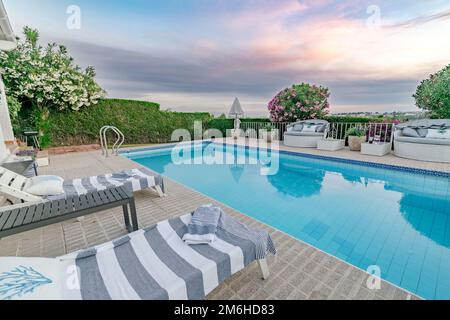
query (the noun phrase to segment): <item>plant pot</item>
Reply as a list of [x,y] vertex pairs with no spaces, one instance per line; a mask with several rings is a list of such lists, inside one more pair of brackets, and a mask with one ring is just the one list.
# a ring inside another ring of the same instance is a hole
[[233,130],[232,131],[232,135],[233,139],[237,140],[240,136],[241,131],[239,130],[241,129],[235,129]]
[[364,141],[365,143],[365,137],[351,136],[348,137],[348,142],[350,150],[353,151],[361,151],[361,145]]
[[262,132],[262,137],[266,142],[270,143],[276,139],[276,133],[277,132],[273,131]]

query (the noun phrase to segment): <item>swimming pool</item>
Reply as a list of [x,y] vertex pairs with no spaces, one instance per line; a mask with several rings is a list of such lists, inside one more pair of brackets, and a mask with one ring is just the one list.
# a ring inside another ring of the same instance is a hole
[[[249,164],[259,156],[256,149],[222,145],[214,143],[209,145],[207,154],[201,154],[207,144],[202,145],[199,152],[192,152],[195,164],[176,165],[171,156],[171,148],[167,147],[124,153],[123,155],[157,172],[289,234],[364,270],[373,265],[379,266],[382,278],[427,299],[450,299],[450,175],[428,172],[413,172],[408,169],[396,169],[358,163],[354,161],[336,161],[315,156],[300,155],[279,151],[278,172],[273,175],[261,175],[262,164]],[[198,159],[209,160],[218,156],[225,156],[237,159],[247,157],[246,164],[206,164]]]

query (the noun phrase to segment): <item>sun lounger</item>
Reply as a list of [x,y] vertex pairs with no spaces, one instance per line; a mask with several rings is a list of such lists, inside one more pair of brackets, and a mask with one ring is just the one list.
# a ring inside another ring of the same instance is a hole
[[27,202],[12,206],[0,207],[0,238],[45,226],[85,216],[113,208],[121,206],[123,211],[125,226],[129,232],[135,231],[139,229],[133,192],[126,186],[119,186],[101,190],[91,191],[84,195],[76,196],[70,196],[63,199],[47,200],[39,202]]
[[[0,299],[74,299],[95,300],[102,299],[125,300],[154,299],[159,300],[172,299],[191,300],[202,299],[227,279],[253,262],[258,261],[262,270],[264,280],[269,275],[265,258],[268,253],[276,253],[270,235],[264,232],[256,232],[231,217],[224,215],[226,219],[218,227],[216,240],[210,244],[196,245],[191,246],[184,243],[182,238],[192,217],[190,214],[181,217],[161,222],[154,226],[130,234],[115,241],[53,259],[35,258],[0,258]],[[259,234],[259,243],[255,243],[255,237],[245,235],[250,233]]]
[[[134,192],[149,188],[153,188],[161,197],[164,196],[164,187],[163,178],[159,175],[154,174],[144,167],[138,169],[126,170],[118,173],[95,176],[89,178],[68,180],[64,181],[64,194],[47,197],[52,200],[64,198],[70,196],[87,194],[88,192],[97,190],[104,190],[110,187],[119,186],[129,184]],[[24,191],[30,179],[0,166],[0,195],[8,196],[25,202],[33,202],[45,200],[45,198],[33,195]]]

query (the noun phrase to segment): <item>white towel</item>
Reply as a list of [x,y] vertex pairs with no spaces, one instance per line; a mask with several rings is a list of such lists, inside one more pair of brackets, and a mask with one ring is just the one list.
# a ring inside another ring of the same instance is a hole
[[194,211],[191,222],[188,226],[188,232],[183,236],[183,240],[186,244],[190,245],[203,244],[209,244],[216,240],[216,233],[218,224],[222,211],[219,207],[215,207],[211,204],[208,205],[205,205],[198,208]]

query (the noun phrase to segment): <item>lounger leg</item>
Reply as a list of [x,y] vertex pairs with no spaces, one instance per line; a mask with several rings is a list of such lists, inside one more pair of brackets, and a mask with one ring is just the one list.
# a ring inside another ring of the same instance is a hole
[[155,189],[158,194],[161,198],[165,197],[165,195],[160,186],[155,186]]
[[262,276],[263,279],[266,280],[269,278],[270,272],[268,267],[267,260],[265,259],[261,259],[263,260],[258,260],[258,263],[261,270]]
[[128,205],[123,205],[123,208],[124,220],[127,231],[130,233],[133,231],[132,227],[130,223],[128,207]]
[[133,231],[135,231],[139,230],[137,215],[136,209],[135,200],[134,198],[131,198],[129,203],[130,207],[131,219]]

